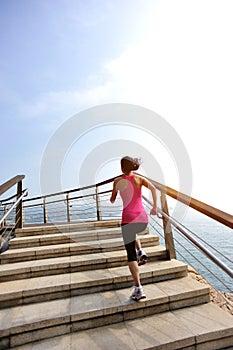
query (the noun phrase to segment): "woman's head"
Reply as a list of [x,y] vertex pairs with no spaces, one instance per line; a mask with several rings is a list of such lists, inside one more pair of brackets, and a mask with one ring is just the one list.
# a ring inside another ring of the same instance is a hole
[[124,174],[125,173],[131,173],[129,172],[134,171],[138,170],[139,167],[141,163],[140,159],[136,158],[128,157],[130,156],[126,156],[121,159],[121,168]]

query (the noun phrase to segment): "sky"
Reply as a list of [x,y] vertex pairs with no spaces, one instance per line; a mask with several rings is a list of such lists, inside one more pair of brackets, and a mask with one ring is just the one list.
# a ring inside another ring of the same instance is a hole
[[[24,186],[28,188],[30,196],[40,195],[40,170],[46,147],[56,131],[74,115],[94,106],[112,103],[134,104],[153,111],[162,117],[177,133],[182,140],[191,162],[193,183],[191,196],[232,214],[232,131],[231,122],[233,114],[233,48],[233,2],[229,0],[114,0],[0,0],[0,40],[1,44],[0,67],[1,155],[0,184],[18,174],[26,174]],[[83,159],[93,150],[104,143],[120,139],[139,143],[155,156],[163,171],[165,184],[179,190],[179,175],[176,168],[176,162],[158,139],[152,139],[141,130],[120,125],[116,127],[106,126],[89,132],[75,143],[68,151],[62,167],[62,181],[64,190],[78,186],[77,175]],[[119,174],[118,159],[111,158],[96,169],[96,182]],[[145,130],[149,131],[152,125],[145,125]]]

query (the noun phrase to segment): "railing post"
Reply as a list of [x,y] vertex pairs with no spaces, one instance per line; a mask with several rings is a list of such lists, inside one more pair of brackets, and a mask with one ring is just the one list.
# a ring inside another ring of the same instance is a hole
[[[2,224],[3,227],[7,225],[7,219],[5,219]],[[4,211],[3,215],[5,215],[7,211],[7,209],[5,205],[4,207]]]
[[47,213],[46,202],[46,197],[44,197],[43,200],[43,211],[44,223],[45,225],[48,221]]
[[67,210],[67,222],[70,222],[71,221],[70,212],[70,206],[69,193],[67,193],[66,196]]
[[25,212],[23,202],[22,200],[22,228],[24,226],[25,222]]
[[101,209],[99,196],[98,191],[98,186],[96,186],[96,201],[97,215],[97,219],[98,221],[102,220],[102,214]]
[[[22,206],[22,201],[21,199],[16,208],[16,220],[15,218],[16,223],[15,228],[18,229],[22,228],[22,211],[23,213]],[[17,200],[22,194],[22,181],[19,181],[17,185]]]
[[[163,225],[165,242],[166,248],[169,254],[169,258],[172,259],[176,259],[176,253],[175,249],[173,236],[172,229],[170,222],[164,217],[163,218]],[[169,216],[169,214],[166,196],[164,192],[161,192],[161,208],[163,212]]]

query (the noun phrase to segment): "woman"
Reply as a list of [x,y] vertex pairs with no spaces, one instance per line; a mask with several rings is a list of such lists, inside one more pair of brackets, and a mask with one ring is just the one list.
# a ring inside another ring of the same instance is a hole
[[122,220],[121,224],[122,230],[122,234],[125,246],[127,252],[128,264],[134,283],[134,290],[131,296],[132,299],[136,301],[146,297],[140,282],[139,268],[138,268],[136,248],[138,248],[139,264],[146,262],[147,258],[146,254],[141,248],[140,241],[136,239],[136,234],[142,232],[146,229],[148,222],[148,217],[142,202],[142,185],[150,189],[152,194],[153,202],[153,206],[150,212],[151,215],[157,215],[156,194],[156,188],[147,180],[144,177],[134,174],[134,171],[138,170],[140,163],[139,159],[126,156],[121,159],[121,167],[123,175],[115,179],[111,196],[110,201],[114,203],[119,190],[123,203]]

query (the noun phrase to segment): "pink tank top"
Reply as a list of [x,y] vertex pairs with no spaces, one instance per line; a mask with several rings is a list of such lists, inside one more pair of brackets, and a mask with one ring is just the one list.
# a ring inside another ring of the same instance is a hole
[[140,222],[143,223],[147,223],[148,221],[148,217],[144,207],[142,203],[142,194],[141,187],[138,187],[135,183],[134,179],[135,175],[134,174],[130,176],[123,175],[122,178],[127,181],[127,185],[125,189],[120,191],[120,194],[123,202],[122,223],[136,223]]

